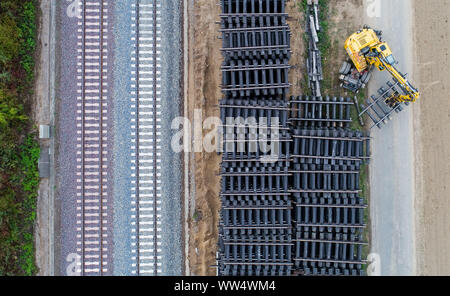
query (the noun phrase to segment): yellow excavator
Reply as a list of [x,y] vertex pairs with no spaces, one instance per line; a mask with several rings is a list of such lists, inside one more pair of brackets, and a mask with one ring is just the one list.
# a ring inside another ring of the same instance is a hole
[[396,90],[391,93],[385,98],[385,102],[391,106],[398,103],[408,102],[414,102],[419,96],[419,91],[407,80],[405,75],[398,71],[394,65],[398,63],[394,58],[391,50],[387,43],[381,40],[382,31],[374,30],[366,26],[361,30],[356,32],[349,37],[345,43],[345,48],[349,56],[351,61],[344,62],[340,70],[341,87],[357,93],[360,89],[364,88],[370,79],[373,68],[377,68],[380,72],[386,70],[392,75],[394,81],[400,90]]

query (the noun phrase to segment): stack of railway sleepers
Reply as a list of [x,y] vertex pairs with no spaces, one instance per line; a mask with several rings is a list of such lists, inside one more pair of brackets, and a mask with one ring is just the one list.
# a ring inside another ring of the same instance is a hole
[[349,127],[352,121],[350,115],[350,109],[353,104],[351,98],[335,97],[328,97],[301,96],[299,97],[290,97],[290,115],[289,120],[293,126],[304,127],[312,127],[345,128]]
[[284,0],[265,0],[261,1],[251,0],[244,1],[222,0],[221,29],[223,44],[222,49],[225,61],[222,67],[222,89],[229,97],[272,96],[283,97],[289,87],[288,76],[290,52],[289,44],[290,36],[289,27],[286,22],[287,15],[284,11]]
[[[220,114],[222,122],[223,147],[221,169],[221,198],[222,204],[219,226],[219,246],[217,260],[218,275],[363,275],[363,248],[367,243],[363,240],[365,202],[360,195],[359,177],[361,166],[369,161],[369,138],[367,134],[349,129],[351,121],[350,114],[351,98],[320,96],[320,84],[313,92],[313,96],[296,96],[287,101],[289,60],[290,56],[289,30],[284,10],[285,0],[222,0],[221,29],[223,44],[223,98],[220,102]],[[318,19],[317,1],[310,11]]]
[[[218,275],[290,275],[293,265],[294,232],[292,219],[293,204],[288,191],[290,151],[291,136],[288,124],[289,108],[286,96],[289,87],[288,76],[290,52],[290,32],[286,21],[285,0],[222,0],[221,29],[223,45],[222,86],[224,97],[220,102],[220,112],[223,125],[223,148],[221,170],[221,197],[222,205],[219,232]],[[262,147],[262,135],[266,136]]]
[[295,213],[293,217],[295,221],[295,249],[294,253],[295,269],[298,273],[308,275],[364,275],[362,265],[364,261],[362,257],[362,247],[366,244],[363,240],[364,218],[364,210],[366,206],[363,199],[359,195],[359,171],[362,164],[368,160],[368,138],[361,133],[345,129],[315,128],[309,129],[295,128],[293,132],[293,141],[291,166],[289,170],[292,198],[295,205]]

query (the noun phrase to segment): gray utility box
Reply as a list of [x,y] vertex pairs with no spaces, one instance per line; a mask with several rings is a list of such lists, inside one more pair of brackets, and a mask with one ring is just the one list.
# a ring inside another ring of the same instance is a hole
[[50,137],[50,126],[48,125],[40,125],[39,132],[39,138],[42,139],[49,139]]

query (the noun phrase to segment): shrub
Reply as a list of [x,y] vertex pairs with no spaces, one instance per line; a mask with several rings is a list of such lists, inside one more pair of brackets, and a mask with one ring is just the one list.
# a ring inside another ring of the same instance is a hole
[[34,76],[34,57],[36,46],[36,9],[34,0],[0,0],[0,275],[32,275],[36,273],[33,239],[33,228],[36,215],[36,202],[39,183],[38,162],[40,151],[39,146],[29,118],[25,112],[31,94]]
[[18,28],[14,19],[7,15],[2,15],[0,18],[0,61],[3,65],[11,61],[15,56],[19,50],[20,45],[19,36],[19,32]]

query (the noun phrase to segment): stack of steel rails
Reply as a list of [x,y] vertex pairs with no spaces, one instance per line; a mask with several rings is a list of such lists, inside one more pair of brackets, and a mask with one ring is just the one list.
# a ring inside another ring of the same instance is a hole
[[293,274],[302,275],[364,275],[363,246],[368,244],[364,242],[363,233],[365,227],[364,212],[366,205],[360,195],[360,167],[369,161],[370,153],[370,140],[367,134],[350,130],[351,119],[350,109],[354,102],[349,98],[321,96],[320,83],[322,73],[317,33],[319,29],[319,0],[308,1],[307,18],[307,31],[309,35],[309,54],[307,62],[308,75],[313,96],[291,97],[290,102],[291,112],[289,118],[293,142],[290,153],[291,157],[289,173],[291,174],[289,184],[292,201],[295,206],[293,217],[295,221],[295,250],[293,250],[294,263]]
[[320,31],[319,12],[319,0],[307,0],[308,7],[306,17],[306,28],[305,28],[309,38],[308,43],[308,52],[307,65],[308,80],[312,93],[314,97],[320,97],[321,95],[320,83],[323,79],[322,70],[321,54],[318,45],[319,41],[319,37],[318,32]]
[[221,29],[223,44],[223,53],[225,61],[222,67],[223,81],[222,89],[229,97],[270,96],[283,97],[290,85],[287,76],[289,68],[288,61],[290,57],[289,45],[290,32],[286,20],[287,16],[284,11],[284,0],[274,1],[232,1],[222,0]]

